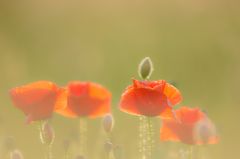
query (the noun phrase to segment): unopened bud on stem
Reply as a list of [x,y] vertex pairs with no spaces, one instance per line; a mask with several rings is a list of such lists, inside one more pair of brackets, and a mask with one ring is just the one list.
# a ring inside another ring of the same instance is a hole
[[10,157],[10,159],[24,159],[22,154],[21,151],[17,150],[13,150],[15,151],[11,152]]
[[51,125],[47,122],[44,122],[42,125],[40,135],[41,140],[43,144],[51,145],[53,143],[55,136],[54,130]]
[[113,128],[114,122],[113,118],[111,114],[106,115],[103,119],[103,127],[106,133],[110,133],[111,132]]
[[153,71],[153,65],[151,59],[149,57],[145,57],[140,63],[138,68],[138,72],[140,77],[145,80],[145,79],[149,79]]

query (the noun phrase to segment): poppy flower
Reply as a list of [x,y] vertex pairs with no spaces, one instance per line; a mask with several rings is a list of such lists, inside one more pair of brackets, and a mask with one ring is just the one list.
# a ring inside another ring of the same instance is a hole
[[176,118],[168,119],[163,119],[163,123],[161,128],[160,131],[160,139],[164,141],[180,141],[186,144],[196,145],[209,144],[214,144],[218,142],[218,138],[216,134],[215,126],[207,116],[206,114],[201,111],[197,108],[195,108],[181,107],[181,108],[175,111],[176,115]]
[[56,112],[64,116],[71,117],[98,117],[103,116],[109,113],[110,111],[111,93],[105,88],[98,84],[90,82],[85,82],[75,81],[69,83],[64,92],[62,92],[62,97],[61,99],[59,98],[60,101],[57,107]]
[[173,116],[172,107],[173,106],[179,103],[182,99],[182,97],[180,93],[175,87],[168,83],[164,80],[152,81],[143,81],[133,80],[133,85],[129,86],[122,95],[121,97],[120,104],[120,109],[124,112],[134,115],[141,115],[153,117],[156,116],[169,117]]
[[57,85],[51,82],[47,81],[37,81],[39,82],[34,82],[26,85],[14,88],[10,90],[10,95],[14,106],[23,111],[27,118],[26,123],[30,123],[33,121],[42,120],[47,119],[51,117],[55,107],[55,103],[59,93],[59,89]]

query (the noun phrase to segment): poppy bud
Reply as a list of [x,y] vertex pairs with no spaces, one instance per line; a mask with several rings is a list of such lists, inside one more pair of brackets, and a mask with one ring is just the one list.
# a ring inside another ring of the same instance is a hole
[[43,144],[51,145],[53,143],[55,136],[55,135],[54,131],[52,127],[48,122],[44,122],[41,128],[42,129],[40,135],[41,140]]
[[17,150],[13,150],[15,151],[11,152],[10,157],[10,159],[23,159],[23,155],[22,155],[21,151]]
[[65,151],[68,151],[71,143],[70,140],[66,139],[63,141],[63,147]]
[[115,159],[123,159],[123,150],[121,146],[118,145],[114,147],[113,151]]
[[104,147],[105,151],[108,153],[110,153],[111,152],[113,148],[113,144],[110,142],[105,142]]
[[4,143],[3,144],[7,151],[11,151],[15,149],[15,145],[14,138],[11,136],[9,136],[4,139]]
[[103,127],[106,133],[110,133],[111,132],[113,128],[114,122],[113,118],[111,114],[106,115],[103,119]]
[[140,63],[138,69],[139,76],[143,79],[148,79],[151,75],[153,71],[153,65],[151,59],[149,57],[145,57]]

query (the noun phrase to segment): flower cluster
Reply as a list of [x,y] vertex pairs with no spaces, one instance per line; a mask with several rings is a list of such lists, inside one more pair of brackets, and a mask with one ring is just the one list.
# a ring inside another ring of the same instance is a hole
[[45,120],[50,118],[54,112],[55,112],[67,117],[96,117],[103,116],[108,113],[110,113],[111,93],[105,88],[98,84],[90,82],[83,82],[77,81],[71,82],[65,87],[60,87],[52,82],[48,81],[40,81],[32,83],[26,85],[14,88],[10,91],[10,95],[13,102],[15,106],[19,109],[23,111],[26,116],[26,122],[30,123],[33,121]]
[[[148,118],[157,117],[162,120],[162,125],[160,129],[160,139],[163,141],[176,141],[191,145],[215,144],[219,141],[215,126],[206,113],[205,113],[198,108],[191,108],[183,106],[176,110],[173,108],[182,101],[182,97],[181,93],[176,87],[164,80],[149,81],[150,76],[153,71],[153,65],[150,58],[146,58],[140,63],[139,70],[139,75],[142,80],[133,79],[132,85],[128,86],[122,94],[119,104],[120,110],[126,113],[137,116],[143,116]],[[91,82],[73,81],[68,83],[67,86],[61,87],[50,81],[38,81],[11,89],[10,94],[14,106],[22,111],[26,116],[26,123],[31,123],[35,121],[47,120],[52,117],[53,113],[57,113],[65,117],[75,118],[78,117],[86,117],[93,118],[105,116],[103,123],[104,130],[109,134],[112,130],[114,121],[111,112],[111,92],[99,84]],[[41,127],[42,137],[46,143],[52,143],[54,136],[54,132],[51,127],[47,122]],[[151,131],[146,133],[151,135]],[[112,144],[109,139],[108,143]],[[149,129],[152,126],[148,125]]]

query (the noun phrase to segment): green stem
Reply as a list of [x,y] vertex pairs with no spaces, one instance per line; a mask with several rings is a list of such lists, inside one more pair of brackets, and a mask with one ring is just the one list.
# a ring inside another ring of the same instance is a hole
[[139,149],[140,157],[141,159],[145,159],[145,155],[144,140],[144,134],[145,136],[144,129],[144,118],[145,117],[141,116],[139,118]]
[[189,149],[189,159],[193,159],[193,146],[190,146]]
[[80,150],[79,150],[81,155],[86,156],[87,146],[87,123],[86,119],[82,118],[80,118],[79,127],[79,140],[80,140],[79,142]]
[[53,158],[52,153],[52,145],[50,144],[51,145],[47,145],[47,152],[46,159],[52,159]]
[[111,159],[110,154],[110,152],[107,152],[106,155],[106,159]]
[[147,140],[148,154],[148,158],[150,159],[152,158],[153,148],[153,141],[154,143],[153,138],[153,128],[152,119],[149,117],[147,117],[147,132],[148,130],[147,135]]
[[139,135],[139,149],[141,157],[141,159],[151,159],[152,157],[153,149],[154,145],[153,134],[153,128],[152,119],[150,117],[140,116],[140,120]]
[[64,159],[69,159],[69,150],[65,150]]

